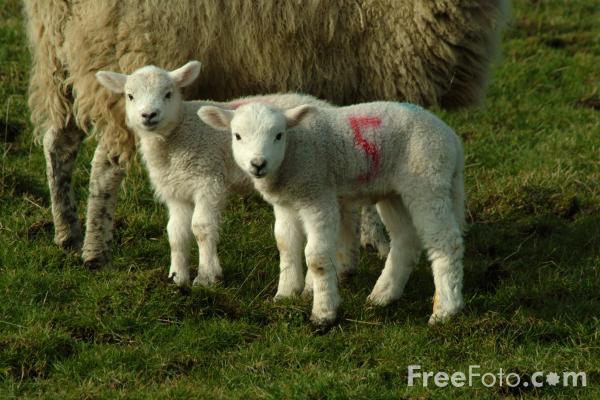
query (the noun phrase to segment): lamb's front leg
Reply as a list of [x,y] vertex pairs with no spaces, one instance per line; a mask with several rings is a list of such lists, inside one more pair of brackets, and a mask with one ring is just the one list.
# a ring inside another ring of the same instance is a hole
[[313,296],[313,304],[311,320],[314,324],[320,327],[327,327],[335,322],[337,315],[337,310],[341,302],[338,290],[336,267],[336,246],[339,228],[339,213],[337,199],[332,199],[331,201],[321,202],[313,207],[301,209],[299,213],[305,228],[307,239],[307,244],[305,248],[305,255],[308,268],[312,276]]
[[173,282],[179,286],[189,286],[190,282],[189,261],[189,245],[192,237],[191,224],[193,209],[192,205],[176,201],[171,201],[167,203],[169,210],[169,220],[167,228],[171,253],[171,263],[168,276]]
[[276,301],[296,295],[301,292],[303,285],[303,269],[302,250],[305,238],[302,230],[302,226],[296,211],[292,209],[274,205],[275,225],[274,231],[278,249],[280,254],[280,271],[278,288],[275,298]]
[[224,196],[217,198],[201,197],[196,199],[192,219],[192,231],[197,241],[199,249],[199,261],[198,274],[193,283],[195,285],[210,286],[222,280],[222,271],[218,256],[217,247],[219,239],[219,224],[222,207],[226,200]]

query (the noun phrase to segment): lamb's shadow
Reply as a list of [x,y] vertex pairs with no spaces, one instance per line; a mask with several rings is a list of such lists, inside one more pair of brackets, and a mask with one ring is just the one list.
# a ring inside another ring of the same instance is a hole
[[[596,263],[600,255],[600,214],[591,206],[584,210],[577,198],[556,200],[556,192],[548,191],[536,194],[535,202],[515,207],[514,211],[500,218],[485,220],[476,209],[472,214],[466,240],[464,291],[467,302],[466,313],[470,316],[483,316],[492,312],[508,318],[518,311],[535,320],[558,321],[567,325],[590,322],[597,315],[600,304]],[[377,311],[380,317],[392,320],[425,318],[431,311],[431,299],[434,289],[429,263],[423,258],[409,280],[404,295],[398,304]],[[367,257],[368,268],[360,272],[368,275],[350,282],[350,290],[363,290],[366,282],[372,287],[381,269],[371,267],[371,260]]]

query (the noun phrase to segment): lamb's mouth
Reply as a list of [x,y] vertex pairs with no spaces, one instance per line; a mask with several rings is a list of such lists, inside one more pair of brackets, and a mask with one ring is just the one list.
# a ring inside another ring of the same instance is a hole
[[267,172],[265,170],[261,170],[259,171],[250,171],[251,175],[254,177],[258,179],[264,178],[266,176]]
[[156,129],[160,121],[156,120],[152,120],[154,121],[145,121],[141,124],[143,125],[145,130],[150,131],[152,131]]

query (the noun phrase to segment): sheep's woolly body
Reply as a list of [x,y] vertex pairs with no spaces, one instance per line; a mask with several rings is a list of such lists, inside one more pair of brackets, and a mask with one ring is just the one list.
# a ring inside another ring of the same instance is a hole
[[[285,112],[262,104],[248,104],[231,113],[216,111],[220,115],[229,116],[231,129],[239,133],[242,141],[233,145],[233,154],[237,164],[252,177],[255,187],[275,209],[275,216],[284,215],[287,221],[300,220],[307,235],[306,259],[311,279],[306,279],[314,293],[312,319],[319,325],[333,322],[340,301],[335,278],[335,249],[340,221],[338,203],[343,205],[359,203],[375,203],[390,234],[391,246],[384,269],[368,299],[375,304],[388,304],[400,296],[423,245],[431,261],[436,290],[431,323],[446,319],[463,308],[462,287],[462,269],[464,213],[463,152],[460,140],[453,131],[436,116],[417,106],[405,103],[376,102],[338,108],[313,108],[299,107]],[[199,116],[210,124],[218,124],[219,119],[211,118],[211,112],[201,110]],[[301,244],[277,240],[283,244],[283,251]],[[286,125],[293,127],[280,135]],[[302,117],[301,125],[294,127]]]
[[468,105],[481,99],[488,76],[488,66],[497,48],[498,35],[507,10],[507,1],[444,0],[435,2],[326,0],[275,2],[219,1],[215,0],[166,2],[156,1],[41,1],[25,0],[29,38],[33,59],[29,98],[33,123],[41,134],[49,128],[64,129],[73,115],[81,129],[88,130],[94,125],[99,135],[106,135],[111,152],[125,160],[132,154],[134,139],[123,123],[123,107],[119,97],[102,90],[94,78],[93,72],[104,69],[129,73],[149,63],[169,69],[190,59],[209,60],[200,83],[187,92],[194,97],[225,99],[261,92],[299,90],[340,104],[375,99],[403,99],[425,105],[438,104],[447,107]]

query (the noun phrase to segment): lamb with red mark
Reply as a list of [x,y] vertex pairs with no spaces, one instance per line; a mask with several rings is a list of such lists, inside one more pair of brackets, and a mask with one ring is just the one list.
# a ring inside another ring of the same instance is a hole
[[[337,283],[340,264],[336,254],[341,242],[338,238],[352,235],[351,228],[343,222],[353,204],[374,202],[390,235],[390,250],[383,270],[368,299],[374,305],[386,305],[399,298],[423,248],[431,261],[435,287],[435,302],[429,323],[445,321],[464,307],[462,292],[463,266],[464,187],[463,178],[464,156],[460,140],[450,127],[434,115],[423,109],[393,102],[374,102],[345,107],[319,107],[304,105],[289,109],[281,109],[258,103],[244,105],[233,111],[204,106],[198,113],[204,122],[216,128],[236,132],[232,141],[233,155],[237,165],[251,177],[255,187],[274,208],[277,244],[281,255],[280,283],[292,281],[288,274],[299,275],[288,266],[287,260],[301,255],[304,238],[299,232],[306,234],[305,258],[308,269],[305,292],[313,294],[312,322],[320,326],[329,326],[335,321],[340,300]],[[279,288],[278,297],[287,294]],[[368,168],[365,173],[365,156]]]

